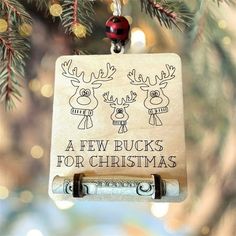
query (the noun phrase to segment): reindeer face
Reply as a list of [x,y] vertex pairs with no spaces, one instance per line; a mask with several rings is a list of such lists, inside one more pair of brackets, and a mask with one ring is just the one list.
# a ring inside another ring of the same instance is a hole
[[94,109],[98,106],[98,101],[95,95],[95,89],[97,89],[101,86],[103,82],[109,81],[113,79],[112,75],[116,72],[116,68],[109,63],[106,64],[106,73],[101,68],[96,76],[94,72],[90,73],[90,77],[85,78],[85,71],[78,73],[78,67],[71,67],[73,61],[71,60],[64,62],[61,66],[63,71],[62,75],[70,79],[72,84],[76,89],[75,93],[71,97],[69,101],[71,107],[71,114],[80,116],[80,122],[77,128],[82,130],[89,129],[93,127],[93,123],[92,118]]
[[113,96],[109,96],[109,92],[103,94],[104,100],[105,102],[110,104],[110,105],[113,109],[113,113],[111,114],[111,118],[113,122],[113,125],[119,125],[120,127],[118,133],[124,133],[128,131],[127,126],[127,122],[129,118],[129,116],[126,110],[129,106],[129,104],[130,104],[136,101],[135,99],[137,96],[137,94],[131,91],[130,93],[130,97],[128,94],[126,97],[127,98],[122,98],[120,103],[119,104],[118,98],[114,98]]
[[91,110],[93,110],[97,107],[98,103],[98,101],[95,95],[95,91],[94,90],[99,88],[102,84],[102,83],[113,79],[112,75],[116,72],[116,71],[115,67],[110,65],[110,63],[107,63],[106,68],[106,74],[101,68],[96,76],[94,72],[90,74],[90,77],[85,78],[85,73],[83,70],[79,75],[78,72],[78,67],[71,68],[72,62],[72,60],[67,61],[69,62],[64,62],[62,65],[63,72],[62,74],[66,77],[71,79],[71,81],[72,85],[77,88],[76,89],[75,93],[71,97],[69,102],[72,108]]
[[[92,110],[96,108],[98,104],[98,101],[96,97],[95,96],[94,87],[93,87],[89,84],[84,83],[79,86],[75,86],[77,87],[75,93],[71,98],[70,101],[70,105],[75,108],[88,109]],[[73,82],[72,84],[74,84]]]
[[82,88],[81,90],[80,88],[79,95],[80,95],[77,99],[78,104],[85,105],[87,105],[91,103],[91,90],[89,89]]
[[175,78],[175,67],[171,65],[166,64],[166,67],[167,71],[161,71],[161,75],[160,77],[157,75],[153,78],[152,79],[147,76],[145,79],[140,73],[138,77],[136,77],[136,70],[134,69],[130,72],[129,72],[127,76],[130,80],[131,84],[140,86],[141,89],[146,92],[146,96],[144,102],[144,106],[148,109],[149,119],[149,124],[156,126],[160,126],[163,124],[158,116],[158,115],[165,112],[168,112],[169,99],[165,94],[163,90],[167,85],[169,81]]
[[156,108],[162,106],[164,107],[168,105],[169,101],[168,97],[164,94],[163,90],[158,86],[150,86],[148,90],[146,92],[146,97],[144,101],[144,103],[145,107],[149,109]]
[[126,110],[126,108],[130,105],[126,104],[111,104],[111,107],[114,108],[113,112],[111,116],[111,119],[114,120],[128,120],[129,116]]
[[129,72],[128,77],[131,81],[131,84],[135,85],[139,85],[142,90],[146,92],[146,97],[144,101],[144,106],[148,109],[150,109],[164,107],[168,106],[169,102],[169,98],[165,95],[164,90],[164,89],[167,85],[169,80],[173,79],[174,77],[175,68],[172,66],[166,65],[167,73],[163,71],[161,71],[161,75],[160,77],[156,75],[153,79],[148,77],[144,78],[140,73],[137,79],[136,76],[136,72],[137,71],[133,70]]
[[161,102],[162,104],[163,99],[161,97],[160,90],[158,89],[153,88],[153,89],[148,90],[147,93],[146,100],[144,100],[150,103],[150,105],[154,105],[155,106],[160,104]]

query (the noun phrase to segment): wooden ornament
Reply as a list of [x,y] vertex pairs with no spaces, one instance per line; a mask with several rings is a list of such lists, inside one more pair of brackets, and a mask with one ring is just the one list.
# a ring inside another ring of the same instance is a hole
[[186,194],[186,175],[183,106],[183,100],[181,62],[180,58],[175,54],[120,54],[118,55],[77,56],[64,56],[59,58],[56,63],[53,116],[49,190],[50,196],[55,200],[74,199],[73,196],[79,199],[110,200],[159,201],[179,201],[184,199]]

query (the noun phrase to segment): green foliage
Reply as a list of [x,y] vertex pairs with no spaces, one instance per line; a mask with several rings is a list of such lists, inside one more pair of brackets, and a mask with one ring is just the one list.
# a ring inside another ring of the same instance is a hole
[[0,9],[7,13],[9,19],[9,16],[11,21],[11,22],[17,24],[27,23],[28,24],[32,24],[32,20],[31,16],[27,13],[23,5],[16,0],[1,0],[0,7]]
[[28,4],[29,3],[33,4],[38,8],[36,9],[43,10],[48,8],[49,0],[27,0]]
[[28,54],[29,48],[29,40],[24,37],[25,36],[20,35],[19,30],[20,25],[25,24],[32,25],[32,20],[30,16],[26,11],[22,4],[15,0],[2,0],[1,5],[0,5],[3,12],[7,13],[8,28],[6,32],[0,34],[0,56],[1,60],[0,67],[0,101],[5,102],[6,109],[12,109],[14,106],[14,100],[20,100],[21,95],[19,90],[21,86],[20,82],[24,77],[25,60]]
[[92,22],[94,18],[93,3],[89,1],[79,0],[72,0],[74,1],[68,0],[64,0],[63,3],[62,8],[63,6],[63,12],[61,18],[63,27],[65,28],[65,32],[67,33],[67,32],[71,33],[72,32],[72,28],[74,23],[79,23],[86,27],[88,35],[92,33]]
[[[236,79],[236,65],[231,55],[231,48],[229,44],[225,44],[223,39],[234,40],[227,28],[226,25],[222,27],[220,23],[223,21],[222,16],[219,12],[219,6],[212,1],[208,2],[199,0],[196,11],[191,26],[185,36],[182,52],[183,57],[188,59],[183,64],[192,72],[189,76],[191,79],[191,85],[186,96],[186,106],[189,110],[186,109],[186,117],[188,130],[188,134],[195,143],[197,139],[200,144],[206,131],[215,132],[220,138],[225,137],[225,133],[228,128],[227,124],[231,121],[228,112],[229,106],[234,103],[236,96],[234,89],[236,82],[235,77]],[[225,90],[227,86],[233,89],[226,93]]]
[[183,2],[184,1],[174,1],[170,0],[166,1],[160,0],[141,0],[141,6],[142,10],[143,10],[153,18],[157,18],[161,26],[163,25],[167,28],[172,28],[172,24],[173,25],[180,29],[182,25],[183,26],[188,26],[188,22],[191,20],[192,16],[186,6]]
[[[189,9],[192,3],[189,2],[169,0],[140,0],[142,10],[151,17],[158,19],[160,25],[170,29],[174,26],[180,29],[187,26],[189,27],[187,37],[188,43],[187,49],[193,47],[194,43],[200,39],[204,39],[204,43],[205,47],[210,47],[214,51],[222,58],[227,59],[227,65],[231,66],[231,72],[235,66],[232,62],[228,52],[222,45],[220,41],[226,32],[218,28],[217,23],[217,19],[214,15],[214,9],[206,7],[209,5],[216,5],[215,2],[219,5],[224,2],[230,5],[234,5],[236,0],[217,0],[210,1],[199,0],[194,2],[198,5],[194,14],[190,13]],[[8,30],[4,33],[0,33],[0,56],[1,60],[0,69],[0,95],[1,101],[5,101],[6,107],[13,108],[13,98],[20,99],[20,81],[24,76],[25,60],[29,51],[29,39],[23,36],[19,32],[19,26],[25,23],[30,26],[32,25],[32,19],[28,12],[25,10],[24,5],[26,3],[34,4],[37,9],[47,11],[51,0],[1,0],[0,5],[1,17],[6,15],[8,23]],[[66,33],[73,33],[73,24],[78,23],[86,27],[88,35],[92,33],[92,24],[94,17],[93,2],[82,0],[61,0],[58,2],[62,5],[63,11],[60,17],[61,21]],[[207,62],[204,66],[205,73],[210,73]],[[206,62],[211,56],[204,52]],[[225,69],[224,73],[232,77]],[[195,63],[195,58],[191,57],[192,62]],[[220,68],[224,69],[223,62]],[[135,4],[131,0],[129,4]]]
[[6,33],[0,35],[0,39],[1,43],[0,48],[1,53],[0,74],[0,101],[5,101],[5,106],[7,110],[11,110],[15,105],[14,100],[20,101],[21,95],[19,90],[21,86],[21,81],[24,77],[25,58],[27,57],[29,49],[29,42],[20,36],[17,31],[13,31]]

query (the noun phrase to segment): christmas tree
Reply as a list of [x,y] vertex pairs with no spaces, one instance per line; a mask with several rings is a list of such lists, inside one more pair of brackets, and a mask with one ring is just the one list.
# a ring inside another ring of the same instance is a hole
[[[112,13],[112,1],[56,0],[47,1],[43,0],[1,0],[0,23],[1,58],[0,71],[0,92],[2,104],[10,110],[17,104],[11,113],[4,112],[5,108],[1,105],[0,128],[0,161],[0,234],[4,236],[15,235],[104,235],[108,234],[131,235],[224,235],[231,236],[235,235],[235,198],[236,194],[235,181],[236,166],[235,157],[235,82],[236,75],[234,35],[235,0],[206,1],[202,0],[189,1],[137,0],[123,0],[123,13],[131,24],[131,41],[130,52],[175,52],[181,56],[183,63],[184,93],[188,172],[189,194],[184,203],[163,205],[140,203],[91,203],[74,207],[63,214],[54,208],[47,195],[48,166],[52,105],[54,64],[57,57],[66,54],[102,54],[110,52],[110,41],[105,38],[104,32],[105,22]],[[69,208],[71,203],[58,203],[58,208]],[[165,215],[165,218],[154,218]]]
[[[24,80],[25,64],[30,52],[30,37],[32,34],[33,21],[30,12],[30,8],[35,7],[40,13],[44,12],[50,21],[59,19],[60,22],[64,29],[65,33],[71,34],[77,38],[83,38],[91,34],[93,30],[93,22],[95,12],[93,6],[93,1],[73,0],[75,1],[67,0],[63,1],[55,0],[32,1],[2,0],[1,3],[0,27],[1,39],[1,60],[2,60],[0,73],[1,77],[1,88],[0,92],[1,100],[4,102],[7,109],[12,109],[14,105],[14,100],[20,100],[21,94],[22,78]],[[172,1],[168,2],[164,1],[140,1],[141,10],[144,11],[153,18],[157,18],[160,24],[170,29],[173,25],[179,28],[181,24],[187,26],[190,19],[191,19],[186,5],[182,2],[178,2]],[[124,0],[125,5],[129,3]],[[131,4],[137,4],[135,1]]]

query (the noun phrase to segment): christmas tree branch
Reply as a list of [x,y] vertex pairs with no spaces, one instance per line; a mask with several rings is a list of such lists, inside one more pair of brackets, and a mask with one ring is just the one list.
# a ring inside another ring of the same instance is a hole
[[[24,61],[28,55],[29,45],[29,41],[26,36],[30,35],[24,32],[24,29],[32,26],[32,19],[25,9],[23,4],[28,3],[36,4],[35,5],[37,9],[48,9],[52,0],[1,0],[0,5],[0,10],[2,10],[3,22],[6,17],[8,18],[8,28],[7,32],[0,33],[0,57],[1,61],[0,66],[0,96],[1,100],[5,100],[6,105],[12,107],[13,102],[12,98],[20,99],[20,94],[18,90],[20,86],[19,79],[24,77]],[[217,28],[217,23],[212,15],[212,11],[206,11],[206,1],[200,0],[198,2],[201,6],[196,12],[195,16],[189,13],[188,7],[183,1],[163,0],[140,0],[142,10],[152,17],[158,19],[160,25],[169,28],[175,26],[180,29],[184,26],[189,25],[191,20],[191,29],[189,32],[190,36],[188,40],[190,44],[196,41],[195,39],[206,35],[207,43],[212,43],[208,35],[218,37],[210,30],[213,28]],[[92,1],[84,0],[59,0],[55,3],[62,6],[62,13],[59,14],[63,27],[67,33],[73,33],[79,38],[92,33],[92,22],[94,18],[93,3]],[[217,5],[213,2],[221,3],[222,2],[229,4],[235,3],[235,0],[212,0],[210,5]]]
[[26,11],[22,4],[15,0],[2,0],[0,7],[5,14],[7,19],[7,31],[0,33],[0,57],[1,61],[0,68],[0,101],[5,102],[5,106],[7,110],[11,110],[14,106],[14,99],[20,100],[21,95],[19,89],[21,86],[19,80],[23,78],[24,74],[25,60],[28,54],[29,46],[29,42],[25,34],[29,34],[24,29],[32,26],[32,18]]
[[93,8],[93,4],[91,1],[75,0],[64,0],[62,7],[63,7],[63,10],[61,18],[62,24],[65,29],[65,33],[66,32],[72,33],[74,31],[73,26],[74,28],[75,24],[80,24],[86,28],[86,33],[91,35],[92,31],[92,24],[94,13]]
[[180,29],[180,25],[188,25],[188,22],[191,18],[191,16],[187,10],[183,2],[179,1],[151,0],[140,0],[141,2],[141,7],[143,12],[144,9],[147,14],[149,14],[153,19],[153,17],[157,18],[161,26],[163,26],[163,25],[167,28],[172,28],[172,24],[173,25]]
[[30,15],[26,12],[22,4],[15,0],[1,0],[1,9],[6,12],[8,12],[6,13],[12,17],[11,21],[16,21],[19,23],[25,23],[32,24],[32,19]]
[[27,0],[27,2],[35,5],[38,10],[48,9],[49,1],[50,0]]
[[20,100],[21,95],[18,89],[22,86],[18,81],[24,78],[24,69],[25,65],[24,60],[27,56],[27,53],[29,48],[29,44],[26,40],[21,37],[19,37],[18,33],[12,30],[7,33],[0,35],[1,48],[2,54],[1,53],[0,74],[0,100],[5,103],[5,108],[10,111],[14,106],[14,98]]

